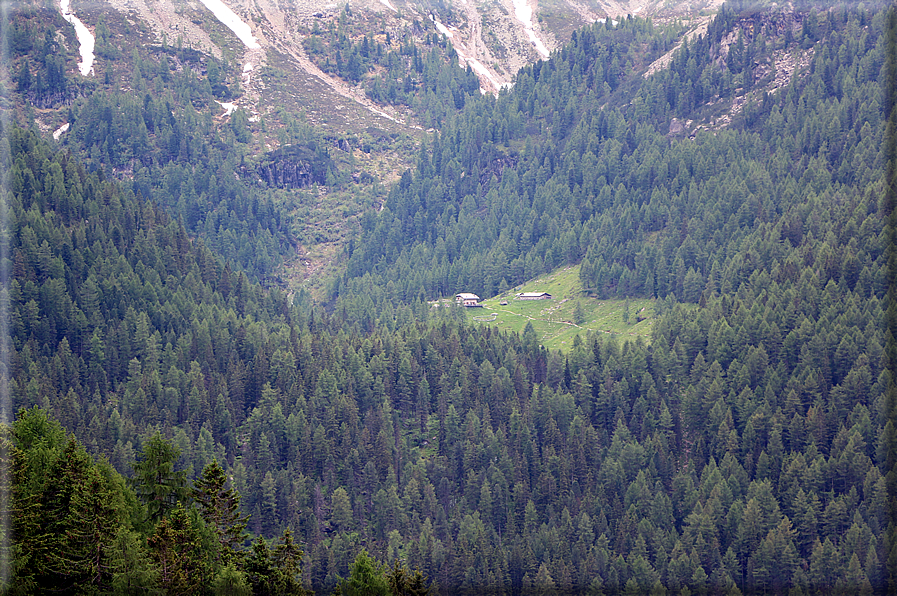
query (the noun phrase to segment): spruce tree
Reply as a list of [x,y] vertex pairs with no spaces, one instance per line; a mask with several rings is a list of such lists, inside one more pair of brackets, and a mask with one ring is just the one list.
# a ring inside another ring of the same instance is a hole
[[241,496],[232,486],[228,487],[227,476],[217,460],[213,460],[204,469],[199,479],[195,482],[190,494],[199,506],[200,513],[207,526],[213,531],[218,541],[215,559],[226,565],[239,556],[237,548],[247,537],[245,530],[249,516],[239,514]]
[[180,450],[165,439],[158,432],[145,443],[140,459],[132,464],[135,475],[133,482],[137,495],[146,503],[148,519],[153,522],[159,521],[181,501],[186,499],[187,495],[185,472],[175,470],[175,465],[180,456]]

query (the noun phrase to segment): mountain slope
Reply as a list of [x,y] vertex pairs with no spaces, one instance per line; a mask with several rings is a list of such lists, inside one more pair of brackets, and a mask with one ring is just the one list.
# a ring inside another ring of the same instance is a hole
[[[559,593],[893,593],[895,438],[887,317],[889,256],[882,134],[882,74],[897,21],[879,5],[814,12],[747,12],[736,3],[708,24],[708,37],[683,43],[667,68],[645,78],[647,68],[679,42],[685,26],[632,19],[588,26],[550,59],[523,70],[514,88],[494,97],[470,88],[425,145],[379,209],[379,195],[352,180],[352,154],[302,119],[286,113],[276,148],[263,152],[268,124],[238,109],[227,119],[217,109],[242,89],[242,62],[167,44],[129,50],[96,80],[71,75],[78,61],[69,35],[56,36],[57,13],[17,15],[13,56],[21,122],[2,131],[9,144],[11,392],[16,407],[42,406],[108,464],[96,465],[38,412],[20,416],[47,432],[46,448],[23,479],[32,510],[30,530],[66,547],[64,561],[81,560],[85,543],[99,553],[155,544],[171,528],[205,528],[198,509],[175,509],[120,536],[95,523],[140,512],[109,468],[134,477],[136,455],[167,440],[181,452],[171,471],[192,480],[213,458],[223,465],[254,536],[271,538],[291,527],[306,553],[304,578],[319,593],[330,593],[341,577],[399,559],[424,571],[441,593]],[[601,334],[575,336],[567,353],[543,349],[533,326],[514,334],[468,326],[457,308],[428,309],[427,297],[504,283],[580,259],[581,282],[597,296],[656,296],[652,341],[619,341]],[[268,235],[291,246],[280,207],[315,194],[297,184],[320,177],[329,193],[358,191],[367,203],[329,310],[257,283],[204,246],[258,260]],[[424,74],[444,59],[453,78],[471,80],[441,37],[397,54]],[[811,59],[787,87],[766,98],[783,55]],[[80,92],[63,145],[40,137],[39,121],[60,125]],[[38,592],[61,586],[43,567],[39,586],[21,572],[13,588]],[[271,550],[258,541],[252,550],[236,543],[248,567],[267,564]],[[352,15],[345,11],[345,43],[360,55],[367,35],[352,36]],[[98,34],[98,51],[114,54],[125,41]],[[741,103],[739,114],[724,125],[720,115]],[[54,474],[62,453],[71,454],[64,474]],[[179,542],[193,552],[203,534]],[[83,574],[74,591],[102,576]],[[451,88],[437,76],[430,92]],[[142,575],[149,592],[162,580]],[[101,527],[89,540],[77,530]]]
[[[100,89],[132,95],[134,53],[161,67],[148,78],[156,97],[172,86],[166,69],[210,82],[211,93],[190,99],[195,110],[212,114],[213,123],[249,130],[252,136],[237,135],[249,141],[233,158],[264,162],[266,153],[290,143],[297,116],[322,136],[348,151],[352,178],[391,184],[412,159],[409,147],[429,127],[438,127],[464,101],[447,95],[446,89],[470,89],[467,80],[475,76],[486,93],[512,82],[518,68],[544,57],[547,50],[559,47],[580,24],[628,12],[660,11],[663,15],[685,16],[684,7],[643,3],[533,5],[509,0],[494,5],[363,2],[331,7],[309,4],[190,2],[114,2],[71,3],[71,8],[98,40],[92,72],[83,78],[75,75],[78,44],[70,30],[65,48],[68,92],[37,115],[38,125],[55,132],[64,144],[76,141],[62,128],[79,117],[77,96],[90,96]],[[208,221],[203,230],[187,222],[192,233],[203,234],[216,250],[261,279],[301,280],[317,271],[333,271],[334,258],[354,229],[354,216],[322,233],[317,223],[308,221],[303,203],[317,203],[313,217],[320,220],[325,203],[310,195],[304,199],[259,197],[278,206],[282,223],[268,228],[274,242],[250,230],[249,240],[263,256],[259,262],[241,249],[243,230],[232,229],[236,238],[215,238],[238,225]],[[365,76],[349,76],[313,50],[316,33],[336,25],[351,46],[369,38],[380,43],[393,39],[386,52],[405,53],[405,44],[416,48],[430,65],[407,77],[412,58],[403,55],[394,83],[405,90],[396,95],[380,85],[384,64],[364,60]],[[353,216],[370,204],[382,203],[382,187],[346,188],[347,171],[326,192],[335,192],[343,210]],[[180,91],[175,90],[170,102],[177,120],[191,121]],[[126,166],[106,163],[107,171],[129,179],[133,175]],[[443,64],[456,61],[449,81],[436,80]],[[172,198],[167,190],[157,201],[181,201],[176,187]],[[237,194],[258,194],[251,184],[243,183]],[[150,169],[149,179],[160,179],[166,174]],[[374,197],[359,203],[359,191]],[[200,204],[216,205],[215,196]],[[105,161],[101,151],[90,156]],[[161,85],[152,78],[162,72]],[[193,95],[203,91],[194,84]],[[208,125],[200,134],[209,135]],[[182,207],[179,214],[190,218]]]
[[[540,349],[532,328],[511,336],[456,323],[452,308],[428,324],[419,321],[427,315],[400,307],[368,331],[303,304],[291,310],[277,291],[267,292],[224,267],[157,210],[40,142],[33,133],[10,129],[13,192],[12,393],[16,406],[42,405],[124,474],[158,429],[182,451],[178,468],[191,478],[213,458],[226,464],[256,534],[270,537],[291,526],[307,551],[305,576],[320,593],[328,592],[363,547],[380,560],[406,559],[447,592],[539,592],[547,586],[569,593],[694,589],[749,592],[773,587],[887,593],[887,469],[893,426],[887,417],[880,300],[874,287],[820,284],[833,257],[824,245],[792,280],[772,281],[760,270],[736,294],[710,295],[698,308],[662,301],[654,341],[618,343],[600,336],[575,339],[568,357]],[[835,212],[808,232],[873,244],[877,235],[865,220],[859,226]],[[870,194],[854,213],[869,213],[875,197]],[[36,471],[33,491],[47,481]],[[124,506],[95,514],[122,515]]]
[[[552,60],[522,71],[516,87],[493,102],[486,99],[468,108],[431,144],[416,166],[391,193],[385,213],[369,219],[351,257],[340,291],[350,296],[374,295],[390,281],[404,300],[470,291],[491,296],[503,280],[509,287],[562,264],[583,261],[583,283],[600,295],[676,296],[696,302],[710,277],[718,290],[725,276],[735,291],[738,247],[767,228],[789,235],[790,222],[828,191],[839,195],[838,204],[854,205],[879,178],[882,119],[875,102],[884,47],[880,18],[865,26],[870,16],[830,13],[810,31],[803,18],[773,12],[765,24],[751,17],[717,17],[708,35],[676,53],[670,67],[645,79],[638,74],[655,59],[634,51],[641,43],[664,53],[672,35],[634,19],[614,28],[594,26]],[[786,53],[813,50],[809,71],[773,96],[765,91],[775,84],[772,56],[783,47]],[[743,106],[734,126],[723,128],[716,120],[727,106]],[[874,252],[855,254],[870,277],[880,270]],[[713,128],[716,132],[683,139],[693,128]],[[688,274],[700,280],[697,291],[684,283]],[[719,42],[727,36],[738,40],[728,48]],[[792,239],[799,252],[803,231]],[[745,39],[744,30],[756,27],[754,37]],[[784,35],[773,34],[784,20]]]

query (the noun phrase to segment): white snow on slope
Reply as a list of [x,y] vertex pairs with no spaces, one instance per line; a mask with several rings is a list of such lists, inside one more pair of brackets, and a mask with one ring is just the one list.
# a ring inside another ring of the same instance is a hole
[[502,84],[498,82],[483,64],[479,60],[472,58],[467,58],[468,63],[470,64],[473,70],[479,73],[487,78],[494,84],[496,88],[500,89],[502,86]]
[[[446,26],[439,22],[434,19],[435,25],[438,31],[450,39],[452,40],[453,34]],[[432,14],[431,17],[432,19]]]
[[394,11],[394,12],[398,12],[396,8],[391,4],[389,0],[380,0],[381,4]]
[[249,25],[242,21],[237,14],[220,0],[200,0],[214,15],[217,19],[234,32],[234,33],[248,49],[260,49],[260,45],[252,34]]
[[531,42],[539,53],[544,58],[549,57],[549,51],[542,41],[538,39],[535,33],[532,22],[532,8],[528,5],[527,0],[513,0],[515,11],[515,16],[523,25]]
[[[453,46],[460,59],[468,63],[472,69],[482,76],[487,78],[494,85],[496,89],[500,89],[503,85],[498,82],[486,67],[478,60],[472,57],[466,55],[465,51],[453,42]],[[452,40],[454,36],[452,31],[448,29],[445,25],[436,20],[434,15],[430,15],[437,29],[441,33]]]
[[79,43],[80,48],[81,62],[79,62],[79,70],[83,76],[87,76],[92,70],[94,59],[95,38],[88,28],[71,12],[70,5],[70,0],[60,0],[60,8],[63,18],[74,26]]
[[70,127],[70,123],[67,122],[61,126],[55,131],[53,132],[53,136],[54,140],[59,140],[62,134],[68,131]]
[[215,100],[225,111],[224,116],[230,116],[236,109],[236,102],[230,102],[226,103]]

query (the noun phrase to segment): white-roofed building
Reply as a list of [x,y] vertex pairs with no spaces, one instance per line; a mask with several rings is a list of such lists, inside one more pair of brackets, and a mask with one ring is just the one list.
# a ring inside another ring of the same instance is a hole
[[474,307],[479,306],[480,297],[478,295],[471,293],[458,293],[455,298],[457,304],[466,307]]

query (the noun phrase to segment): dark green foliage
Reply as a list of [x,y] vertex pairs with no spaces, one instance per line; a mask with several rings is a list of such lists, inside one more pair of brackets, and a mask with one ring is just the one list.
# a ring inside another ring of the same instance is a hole
[[10,459],[13,509],[10,514],[14,539],[14,564],[11,588],[15,593],[45,593],[50,591],[97,590],[108,589],[115,578],[116,538],[126,528],[134,502],[120,478],[105,463],[95,464],[79,442],[65,434],[58,422],[48,419],[46,413],[36,409],[20,411],[10,437],[6,428],[4,441],[11,441]]
[[[394,297],[408,302],[466,291],[493,296],[505,279],[510,287],[563,264],[582,262],[582,284],[600,297],[654,296],[699,302],[706,292],[733,293],[756,271],[765,270],[779,283],[793,268],[784,264],[806,250],[818,255],[828,243],[832,254],[822,280],[874,289],[880,298],[884,287],[880,246],[873,241],[877,206],[866,194],[879,181],[876,167],[881,139],[878,68],[883,59],[882,18],[859,9],[826,15],[826,35],[816,42],[811,70],[776,95],[748,104],[733,125],[692,139],[668,135],[672,116],[701,117],[694,110],[711,99],[726,106],[741,84],[711,89],[681,105],[666,98],[673,91],[700,89],[682,76],[726,80],[719,70],[720,43],[701,37],[676,52],[671,68],[623,83],[612,73],[636,70],[647,60],[631,48],[639,40],[662,52],[670,33],[633,18],[612,29],[597,25],[577,35],[571,46],[547,61],[522,70],[512,91],[471,104],[443,128],[393,190],[382,213],[363,220],[362,239],[353,245],[344,277],[332,287],[351,315],[365,319]],[[806,16],[775,12],[770,18],[770,41],[786,20]],[[827,239],[824,221],[845,222],[855,222]],[[850,245],[854,231],[866,234]],[[769,41],[764,60],[775,50]],[[738,22],[745,29],[755,21]]]
[[[78,45],[73,27],[63,19],[58,6],[25,1],[18,3],[9,13],[10,71],[19,94],[17,104],[57,109],[57,116],[65,115],[71,127],[61,140],[93,169],[127,180],[134,192],[161,205],[176,219],[181,219],[191,234],[204,237],[212,248],[257,279],[268,279],[287,253],[294,251],[296,241],[289,229],[289,216],[271,191],[258,188],[253,164],[245,161],[245,144],[254,138],[248,116],[241,109],[219,124],[223,108],[217,102],[231,100],[241,73],[223,61],[192,49],[137,44],[130,53],[122,50],[123,42],[137,32],[124,23],[124,36],[110,30],[117,15],[100,13],[94,29],[97,77],[82,77],[77,74]],[[118,79],[126,80],[129,88],[123,92]]]
[[170,511],[170,515],[163,517],[147,540],[151,555],[159,570],[159,584],[169,594],[187,595],[196,593],[208,583],[210,567],[207,552],[203,549],[200,533],[184,507],[178,503],[178,507]]
[[66,72],[76,71],[77,51],[70,55],[65,46],[72,45],[64,36],[56,34],[60,31],[70,32],[72,42],[75,34],[65,21],[57,8],[21,3],[26,5],[17,6],[9,23],[4,25],[4,40],[9,42],[11,62],[16,67],[10,71],[15,73],[16,90],[34,106],[42,108],[58,107],[71,100],[81,84],[70,79]]
[[261,596],[287,596],[292,595],[301,596],[306,593],[301,581],[300,566],[304,552],[293,542],[291,531],[285,530],[280,542],[272,551],[264,538],[259,538],[254,542],[245,562],[245,572],[254,594]]
[[[816,37],[813,71],[754,112],[757,120],[689,140],[672,140],[620,102],[644,89],[623,76],[645,60],[635,49],[644,43],[661,53],[672,39],[634,18],[615,28],[595,25],[558,57],[522,72],[514,92],[475,102],[433,141],[414,172],[401,178],[384,213],[367,217],[332,314],[260,287],[220,262],[160,211],[18,128],[10,129],[12,396],[18,405],[42,404],[117,469],[126,473],[151,425],[177,449],[187,479],[206,469],[194,494],[226,494],[221,523],[184,503],[151,528],[142,527],[141,505],[118,477],[43,416],[25,412],[14,430],[21,457],[13,451],[17,500],[17,577],[23,591],[81,585],[192,590],[197,577],[220,593],[293,593],[301,590],[300,560],[313,588],[415,593],[430,579],[444,592],[575,593],[888,593],[893,554],[893,384],[890,377],[892,342],[880,324],[890,318],[882,213],[877,65],[883,63],[883,14],[858,11],[821,13],[799,44]],[[587,335],[563,355],[541,349],[531,326],[519,337],[461,323],[454,308],[427,315],[419,297],[508,283],[582,257],[584,282],[599,295],[657,295],[659,317],[650,344]],[[249,512],[254,547],[228,564],[214,557],[223,537],[235,553]],[[605,103],[588,103],[568,81],[608,97]],[[97,539],[78,532],[87,522],[101,530]],[[586,64],[605,78],[576,78]],[[377,561],[400,561],[390,572]]]
[[309,55],[323,71],[335,74],[353,83],[362,83],[369,98],[381,103],[410,106],[427,127],[440,126],[452,115],[478,97],[480,88],[479,80],[470,67],[461,68],[457,54],[444,35],[426,33],[426,49],[420,47],[422,41],[415,26],[399,40],[392,38],[387,32],[385,44],[375,40],[369,31],[362,30],[351,18],[347,7],[335,23],[330,21],[327,31],[322,31],[316,22],[311,35],[305,39],[304,46]]
[[[75,118],[67,140],[88,157],[92,166],[110,173],[126,168],[134,173],[129,179],[134,193],[156,201],[181,220],[189,232],[204,237],[208,244],[227,259],[238,263],[250,273],[259,277],[268,276],[295,242],[288,230],[288,217],[274,202],[270,194],[239,181],[242,177],[254,181],[259,176],[244,165],[235,143],[247,143],[251,137],[246,114],[239,110],[232,115],[229,126],[219,130],[212,119],[222,108],[207,95],[201,110],[169,93],[159,96],[144,85],[142,96],[131,93],[95,93],[74,111]],[[183,73],[183,85],[196,83],[187,73]]]
[[[204,505],[199,513],[180,504],[165,511],[156,525],[143,534],[139,505],[122,478],[104,462],[95,463],[76,439],[66,436],[60,425],[39,409],[21,410],[13,427],[2,430],[12,472],[14,557],[15,564],[9,586],[10,593],[32,593],[199,594],[210,586],[214,594],[304,594],[301,572],[302,551],[287,530],[272,553],[262,538],[245,560],[234,539],[223,544],[229,555],[220,557],[222,548],[205,540],[204,516],[218,525],[213,528],[216,540],[221,536],[242,538],[245,521],[218,502],[225,515],[206,515],[210,508]],[[208,495],[211,487],[222,485],[218,464],[209,464],[202,479],[193,486],[194,495]],[[225,498],[239,503],[239,494],[226,490]]]
[[[146,442],[138,459],[133,465],[135,492],[146,505],[149,520],[155,523],[164,517],[188,496],[185,473],[174,469],[181,452],[157,433]],[[201,482],[199,490],[205,489],[207,484]]]
[[412,572],[408,569],[407,565],[402,564],[396,559],[392,568],[388,569],[387,574],[387,580],[391,594],[394,596],[425,596],[430,593],[426,578],[419,569]]
[[231,487],[226,487],[228,480],[226,474],[216,460],[205,467],[201,475],[194,484],[191,495],[198,507],[203,520],[216,536],[218,542],[215,555],[216,561],[232,562],[238,553],[238,547],[242,545],[246,537],[245,530],[248,517],[239,515],[240,495]]

